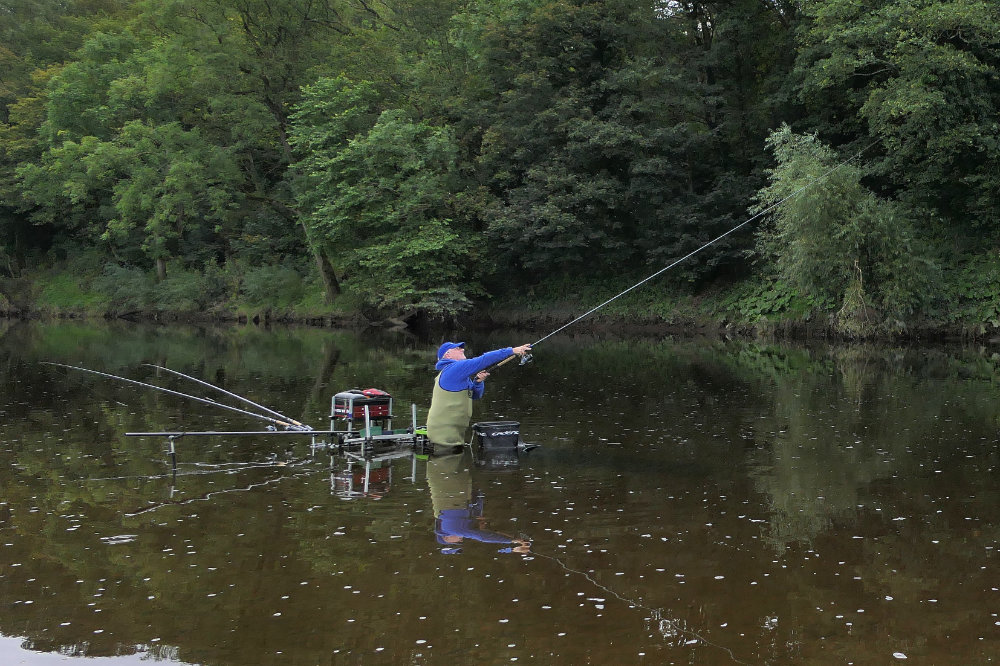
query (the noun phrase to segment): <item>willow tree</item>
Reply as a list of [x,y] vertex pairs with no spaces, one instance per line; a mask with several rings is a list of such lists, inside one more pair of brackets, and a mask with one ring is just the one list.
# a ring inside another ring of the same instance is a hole
[[781,278],[804,294],[831,300],[840,305],[832,322],[843,333],[862,336],[877,331],[904,329],[920,306],[933,296],[936,268],[904,205],[878,196],[861,184],[867,170],[821,143],[814,135],[794,134],[786,124],[770,136],[767,142],[777,161],[777,166],[769,172],[770,184],[758,193],[759,210],[771,209],[769,222],[758,232],[758,252]]

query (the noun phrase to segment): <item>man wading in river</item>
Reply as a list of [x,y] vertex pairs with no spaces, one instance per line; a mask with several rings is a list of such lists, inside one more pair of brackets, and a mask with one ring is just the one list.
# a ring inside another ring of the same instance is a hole
[[488,352],[471,359],[465,359],[465,342],[446,342],[438,349],[435,369],[440,372],[435,380],[430,408],[427,420],[427,432],[429,440],[434,444],[436,453],[442,453],[440,447],[459,447],[465,444],[465,433],[470,423],[473,409],[472,401],[480,399],[484,392],[484,381],[489,374],[485,369],[514,355],[523,356],[530,350],[531,344],[526,344],[513,348],[509,347]]

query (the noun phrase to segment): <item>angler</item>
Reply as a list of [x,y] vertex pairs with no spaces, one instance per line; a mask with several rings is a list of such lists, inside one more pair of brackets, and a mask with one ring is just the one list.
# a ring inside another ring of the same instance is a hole
[[531,347],[530,343],[515,347],[508,347],[488,352],[471,359],[465,358],[465,342],[445,342],[438,348],[436,368],[439,372],[434,382],[431,404],[426,423],[428,439],[434,444],[436,453],[448,452],[450,448],[461,447],[466,443],[465,434],[471,420],[473,409],[473,401],[482,398],[485,388],[484,381],[489,375],[488,369],[507,361],[515,356],[526,358]]

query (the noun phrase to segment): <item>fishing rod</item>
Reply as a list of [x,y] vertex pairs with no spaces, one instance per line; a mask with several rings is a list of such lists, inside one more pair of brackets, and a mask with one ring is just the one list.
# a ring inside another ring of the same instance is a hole
[[167,431],[145,432],[125,432],[124,437],[144,437],[163,436],[173,438],[179,438],[189,436],[254,436],[289,435],[310,436],[336,434],[342,434],[344,431],[326,430],[313,430],[273,430],[251,431]]
[[214,389],[264,411],[283,420],[291,423],[296,426],[307,428],[303,424],[274,410],[210,383],[169,368],[152,364],[142,364],[150,367],[160,369],[186,379],[190,380],[207,387]]
[[[468,376],[470,379],[476,376],[481,372],[485,372],[488,373],[497,368],[509,362],[518,356],[516,353],[511,355],[480,370]],[[525,365],[531,362],[532,358],[530,354],[527,353],[522,356],[519,365]]]
[[44,364],[73,369],[98,375],[145,387],[186,398],[264,420],[282,426],[288,430],[299,431],[309,430],[308,426],[297,425],[221,403],[210,399],[195,396],[147,383],[111,374],[76,366],[51,362],[41,362]]
[[[818,176],[787,196],[694,250],[605,301],[569,322],[549,333],[529,346],[534,347],[547,339],[587,317],[620,297],[644,284],[686,260],[753,221],[761,217],[820,181],[824,180],[840,168],[853,161],[880,141],[876,140],[851,157]],[[522,365],[530,362],[531,354],[525,354],[520,363]],[[504,360],[501,364],[511,360],[511,357]]]
[[[750,223],[768,213],[787,201],[819,182],[824,180],[842,167],[858,158],[880,141],[876,140],[865,147],[851,157],[839,163],[824,173],[818,176],[790,194],[744,221],[659,270],[556,329],[528,346],[532,348],[558,333],[575,324],[606,306],[615,300],[648,282]],[[486,371],[497,368],[511,361],[517,355],[512,355],[488,367]],[[530,352],[521,356],[519,365],[523,366],[531,362],[533,357]]]

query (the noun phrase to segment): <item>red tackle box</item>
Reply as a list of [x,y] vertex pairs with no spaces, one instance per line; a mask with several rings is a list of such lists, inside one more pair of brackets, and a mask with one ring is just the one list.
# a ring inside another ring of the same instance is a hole
[[369,410],[369,418],[374,419],[384,419],[391,418],[392,396],[386,392],[373,388],[368,389],[353,389],[335,394],[333,398],[333,406],[331,418],[336,418],[348,420],[355,419],[364,419],[366,405]]

